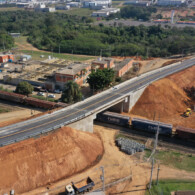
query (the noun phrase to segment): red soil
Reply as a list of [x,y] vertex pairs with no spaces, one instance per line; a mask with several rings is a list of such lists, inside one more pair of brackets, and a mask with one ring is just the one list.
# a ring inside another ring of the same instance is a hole
[[159,120],[164,122],[173,124],[175,126],[180,125],[192,128],[195,128],[195,112],[189,118],[185,118],[181,116],[186,109],[188,107],[192,106],[189,98],[186,94],[182,88],[195,86],[195,66],[190,68],[170,76],[167,78],[155,82],[146,88],[146,89],[136,104],[133,108],[130,113],[134,115],[138,115],[150,119],[154,119]]
[[23,141],[19,143],[14,144],[0,148],[0,168],[1,172],[0,177],[0,194],[7,193],[12,189],[14,189],[16,193],[26,192],[33,189],[70,176],[83,170],[92,165],[102,156],[103,152],[103,146],[101,141],[97,135],[89,133],[74,130],[68,127],[65,127],[57,131],[46,136],[41,137],[37,139],[31,139]]

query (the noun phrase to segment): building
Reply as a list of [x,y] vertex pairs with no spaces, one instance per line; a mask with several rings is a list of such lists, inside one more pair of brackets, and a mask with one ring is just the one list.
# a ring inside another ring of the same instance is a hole
[[20,58],[21,61],[27,61],[31,59],[32,58],[31,55],[21,55]]
[[36,12],[55,12],[55,8],[53,7],[46,7],[44,3],[40,3],[35,9]]
[[131,1],[127,1],[123,4],[126,5],[131,5],[142,6],[146,6],[147,7],[151,5],[151,1],[143,1],[133,0]]
[[158,0],[157,5],[162,6],[179,6],[187,2],[185,1],[187,0]]
[[85,0],[84,2],[83,0],[82,6],[85,8],[89,8],[97,10],[109,8],[107,7],[111,7],[112,3],[112,1],[110,0],[103,0],[105,1],[101,0],[94,0],[96,1],[92,0]]
[[54,76],[55,77],[56,87],[62,89],[64,88],[65,83],[71,80],[76,82],[77,84],[81,86],[82,84],[86,83],[86,80],[88,76],[91,72],[91,65],[87,64],[83,64],[77,63],[78,64],[73,64],[68,66],[65,68],[61,70],[56,72]]
[[80,7],[80,3],[78,2],[69,2],[71,3],[67,3],[66,5],[72,7]]
[[128,70],[129,72],[129,69],[133,67],[133,59],[128,58],[124,60],[118,64],[116,65],[115,63],[115,67],[114,70],[116,71],[116,75],[119,77],[122,77]]
[[111,14],[113,14],[119,12],[120,12],[120,8],[105,8],[107,9],[103,9],[92,13],[92,16],[95,17],[107,17]]
[[92,65],[91,65],[93,70],[96,69],[112,68],[114,67],[114,59],[110,58],[108,58],[102,57],[104,58],[100,58],[97,60],[92,61]]
[[55,7],[57,11],[58,10],[69,10],[70,8],[70,6],[68,5],[59,5]]
[[14,55],[10,54],[5,54],[7,55],[0,55],[0,63],[5,63],[9,61],[12,62],[14,59]]
[[15,38],[20,37],[20,33],[10,33],[8,34]]

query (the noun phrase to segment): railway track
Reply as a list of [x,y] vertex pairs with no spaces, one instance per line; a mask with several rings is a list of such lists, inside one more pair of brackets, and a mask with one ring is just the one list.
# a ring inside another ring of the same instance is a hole
[[[160,135],[159,134],[158,145],[159,146],[164,147],[168,149],[175,150],[179,150],[180,152],[191,153],[195,154],[195,143],[186,140],[182,140],[172,137],[168,137]],[[143,131],[140,131],[119,126],[95,121],[94,125],[95,124],[106,127],[114,129],[119,131],[120,134],[133,139],[139,140],[145,142],[149,139],[153,139],[155,138],[155,134],[148,133]]]

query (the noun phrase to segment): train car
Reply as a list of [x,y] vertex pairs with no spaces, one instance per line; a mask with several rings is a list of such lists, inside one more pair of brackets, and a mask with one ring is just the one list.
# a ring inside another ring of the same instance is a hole
[[176,136],[179,138],[184,139],[191,140],[195,141],[195,129],[183,127],[181,126],[177,126],[176,129]]
[[26,97],[27,96],[15,93],[3,91],[0,91],[0,99],[2,99],[15,102],[18,103],[23,103]]
[[147,131],[152,133],[156,133],[158,126],[159,123],[159,134],[166,135],[171,135],[172,133],[172,128],[173,128],[172,124],[168,124],[160,122],[149,120],[137,118],[132,118],[131,125],[132,123],[132,128],[139,130]]
[[129,126],[129,122],[130,118],[131,117],[120,114],[112,112],[109,112],[108,111],[101,113],[97,114],[97,120],[104,122],[110,123],[112,124],[116,124],[120,126]]
[[47,101],[34,98],[30,97],[28,97],[25,99],[25,103],[32,106],[40,108],[48,109],[52,109],[57,107],[55,102],[51,102]]

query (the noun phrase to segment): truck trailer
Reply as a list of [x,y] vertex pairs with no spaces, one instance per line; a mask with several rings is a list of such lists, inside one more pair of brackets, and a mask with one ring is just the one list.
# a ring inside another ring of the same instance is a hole
[[84,179],[77,182],[76,183],[72,182],[72,184],[67,185],[65,191],[66,191],[66,195],[73,195],[87,192],[91,190],[92,190],[93,186],[95,186],[94,182],[93,181],[90,177],[88,177]]

